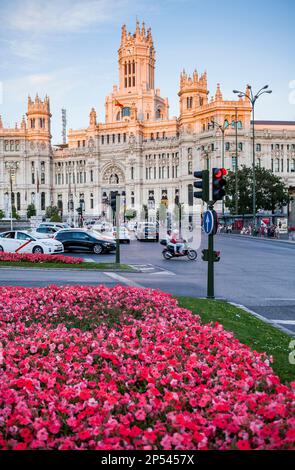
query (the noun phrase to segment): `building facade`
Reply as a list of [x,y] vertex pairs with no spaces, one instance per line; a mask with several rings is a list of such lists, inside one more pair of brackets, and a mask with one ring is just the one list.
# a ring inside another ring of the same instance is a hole
[[[18,213],[24,216],[30,202],[36,206],[38,214],[44,215],[46,207],[53,205],[58,206],[64,217],[72,216],[82,200],[86,216],[96,216],[106,209],[112,193],[124,194],[127,208],[136,208],[140,205],[157,206],[164,198],[170,205],[177,201],[191,206],[201,202],[193,199],[193,171],[223,165],[228,169],[234,169],[236,164],[236,126],[238,138],[238,164],[251,166],[252,161],[251,107],[248,99],[224,100],[219,83],[213,96],[209,97],[206,72],[198,74],[196,70],[190,76],[184,71],[180,74],[179,91],[179,117],[169,117],[169,102],[155,85],[155,52],[151,30],[137,22],[134,35],[127,31],[124,24],[122,28],[120,47],[118,53],[119,80],[105,100],[105,123],[98,123],[95,108],[90,110],[88,126],[82,129],[69,131],[67,144],[52,146],[50,130],[51,116],[49,98],[42,100],[37,96],[33,101],[29,96],[27,112],[19,127],[4,129],[0,117],[0,208],[8,215],[11,200]],[[295,122],[267,121],[255,121],[257,164],[270,169],[287,183],[291,195],[295,194]],[[212,126],[212,121],[225,127],[224,137],[216,124]],[[222,149],[224,143],[224,159]]]

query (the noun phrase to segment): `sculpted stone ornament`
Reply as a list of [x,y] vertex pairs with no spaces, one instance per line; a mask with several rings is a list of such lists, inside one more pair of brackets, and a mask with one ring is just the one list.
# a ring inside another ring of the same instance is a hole
[[125,180],[124,174],[122,170],[116,165],[111,165],[104,171],[103,176],[103,181],[107,184],[114,185],[118,185],[119,183],[123,183]]

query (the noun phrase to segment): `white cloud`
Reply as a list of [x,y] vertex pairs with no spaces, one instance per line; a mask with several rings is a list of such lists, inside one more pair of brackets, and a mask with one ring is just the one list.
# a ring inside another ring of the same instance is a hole
[[35,40],[8,40],[7,42],[10,48],[10,51],[15,55],[23,59],[30,60],[34,60],[39,59],[42,53],[42,46],[34,41]]
[[6,22],[6,26],[16,31],[28,32],[32,34],[75,32],[83,30],[96,24],[112,20],[128,5],[134,0],[53,0],[26,0],[16,3],[13,7],[13,2],[10,2],[5,14]]

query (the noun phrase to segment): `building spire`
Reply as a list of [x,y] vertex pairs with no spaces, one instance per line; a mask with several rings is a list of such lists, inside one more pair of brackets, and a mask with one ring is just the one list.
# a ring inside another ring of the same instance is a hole
[[127,37],[126,26],[125,24],[122,25],[121,34],[121,43],[122,45],[125,41],[126,42]]
[[1,130],[3,127],[2,118],[0,114],[0,126]]
[[215,95],[215,101],[222,101],[223,97],[220,89],[220,85],[221,84],[217,83],[217,87]]

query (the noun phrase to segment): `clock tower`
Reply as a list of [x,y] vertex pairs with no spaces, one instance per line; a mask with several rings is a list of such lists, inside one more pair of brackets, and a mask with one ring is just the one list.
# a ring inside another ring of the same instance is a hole
[[141,29],[138,21],[137,21],[135,34],[127,33],[125,24],[122,26],[121,41],[120,47],[118,52],[119,58],[119,86],[120,90],[125,90],[129,91],[135,88],[154,89],[155,52],[150,27],[146,32],[144,23],[142,23]]
[[155,88],[155,51],[150,27],[146,30],[144,22],[141,26],[137,20],[135,33],[127,32],[125,25],[122,26],[120,47],[118,51],[119,79],[119,86],[114,85],[112,93],[106,97],[105,107],[106,111],[106,122],[111,123],[119,121],[132,121],[163,120],[168,119],[168,109],[169,107],[167,98],[161,98],[160,94],[160,90]]

